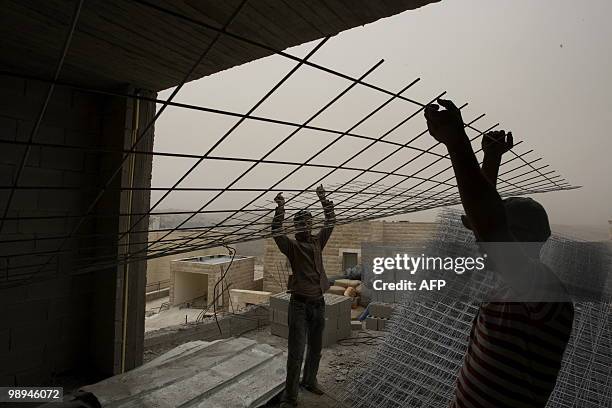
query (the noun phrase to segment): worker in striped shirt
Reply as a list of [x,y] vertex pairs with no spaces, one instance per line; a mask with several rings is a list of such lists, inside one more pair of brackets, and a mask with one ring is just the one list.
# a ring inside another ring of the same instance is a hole
[[473,231],[481,250],[488,255],[488,267],[500,276],[502,284],[486,303],[482,304],[472,326],[467,352],[457,378],[455,394],[450,406],[454,408],[526,408],[545,407],[556,382],[564,352],[571,333],[573,318],[573,306],[562,284],[547,266],[539,260],[539,251],[551,233],[546,212],[540,204],[530,198],[515,198],[501,199],[495,186],[502,155],[512,147],[512,135],[503,131],[492,132],[483,136],[484,161],[481,169],[465,131],[460,111],[451,101],[437,100],[444,110],[434,103],[425,108],[425,116],[430,134],[448,149],[466,216],[462,217],[464,225]]

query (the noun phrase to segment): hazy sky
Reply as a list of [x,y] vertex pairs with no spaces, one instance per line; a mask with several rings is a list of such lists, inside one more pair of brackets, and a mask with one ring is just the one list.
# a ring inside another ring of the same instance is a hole
[[[547,208],[552,223],[605,225],[612,216],[611,152],[612,38],[612,2],[605,0],[573,1],[493,0],[444,1],[344,32],[333,38],[313,57],[313,61],[357,77],[382,58],[386,62],[366,80],[396,92],[417,77],[422,79],[404,95],[425,102],[443,90],[459,104],[469,102],[464,114],[466,122],[484,112],[488,115],[477,123],[483,129],[500,121],[500,129],[512,130],[516,140],[525,140],[518,152],[534,149],[531,159],[540,156],[572,184],[584,186],[578,190],[538,194],[536,198]],[[296,63],[278,56],[272,56],[195,81],[186,86],[175,100],[206,106],[245,112]],[[303,121],[349,83],[305,66],[255,114],[299,122]],[[155,149],[161,151],[203,154],[237,119],[169,108],[157,123]],[[259,158],[293,129],[249,122],[214,151],[214,155]],[[314,123],[343,131],[388,97],[373,91],[358,87]],[[181,186],[200,187],[209,186],[224,187],[246,166],[207,161]],[[301,160],[330,140],[330,135],[317,132],[300,132],[290,143],[271,155],[270,159]],[[399,100],[354,132],[376,137],[416,109],[414,105]],[[193,161],[155,157],[152,185],[170,187]],[[268,187],[289,170],[275,166],[261,166],[239,186]],[[197,209],[211,193],[185,193],[175,192],[159,208]],[[363,145],[366,141],[345,140],[316,162],[329,164],[340,163]],[[425,128],[425,121],[421,114],[386,139],[404,142]],[[392,147],[378,146],[349,164],[367,168]],[[308,169],[282,184],[288,188],[307,185],[321,171]],[[211,208],[233,208],[248,196],[236,194],[221,197]],[[403,153],[379,168],[389,171],[411,156]],[[314,46],[315,42],[287,50],[302,57]],[[433,217],[431,212],[408,215],[410,220],[427,220]],[[432,140],[428,133],[415,144],[420,147],[430,147]],[[159,97],[167,98],[170,91],[163,91]]]

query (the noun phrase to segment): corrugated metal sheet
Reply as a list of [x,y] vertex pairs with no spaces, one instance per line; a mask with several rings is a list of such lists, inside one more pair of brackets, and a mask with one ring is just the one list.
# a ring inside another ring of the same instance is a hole
[[284,388],[286,355],[282,350],[244,338],[232,338],[212,342],[196,341],[183,344],[146,364],[134,370],[82,388],[94,394],[103,407],[115,407],[119,408],[144,407],[169,408],[179,406],[183,407],[222,408],[257,407],[263,405]]

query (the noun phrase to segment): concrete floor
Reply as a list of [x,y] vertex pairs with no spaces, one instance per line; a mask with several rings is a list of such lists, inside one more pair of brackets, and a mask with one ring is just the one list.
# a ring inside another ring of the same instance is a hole
[[[160,312],[145,318],[145,332],[148,332],[171,326],[175,326],[189,322],[194,322],[202,311],[201,309],[171,307],[167,310],[163,310]],[[169,301],[169,297],[165,297],[159,299],[153,300],[146,303],[146,311],[157,311],[163,303],[167,303]]]
[[[344,407],[337,399],[342,393],[344,386],[354,372],[363,361],[373,354],[377,346],[382,340],[383,332],[362,330],[352,332],[352,337],[341,341],[337,344],[323,350],[318,379],[321,387],[326,391],[326,395],[318,396],[304,390],[300,392],[299,407],[321,408]],[[245,333],[242,337],[250,338],[260,343],[267,344],[283,350],[287,350],[287,340],[270,334],[269,325],[260,329]],[[155,351],[145,350],[145,361],[149,361],[167,350],[156,349]],[[267,404],[265,408],[276,408],[280,405],[274,401]]]

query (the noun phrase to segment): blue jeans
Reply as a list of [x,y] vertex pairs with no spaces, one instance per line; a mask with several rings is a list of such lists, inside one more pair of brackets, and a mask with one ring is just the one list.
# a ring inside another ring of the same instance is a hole
[[322,338],[325,322],[325,303],[323,297],[315,300],[305,300],[296,295],[292,295],[289,303],[288,318],[289,329],[288,342],[287,375],[285,389],[281,400],[296,404],[299,390],[301,365],[303,361],[305,344],[308,344],[302,384],[313,386],[317,384],[316,378],[320,362],[322,346]]

